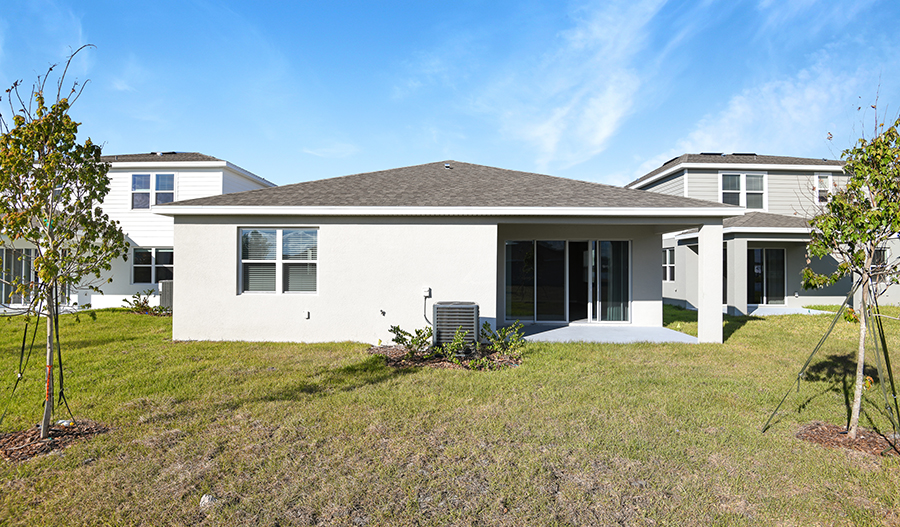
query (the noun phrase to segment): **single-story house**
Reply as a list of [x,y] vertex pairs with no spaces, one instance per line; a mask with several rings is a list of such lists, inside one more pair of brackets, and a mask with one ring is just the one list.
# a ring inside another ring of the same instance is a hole
[[154,212],[174,218],[174,246],[179,255],[179,273],[174,283],[173,338],[181,340],[318,341],[355,340],[367,342],[390,341],[390,325],[411,329],[431,325],[433,303],[447,301],[476,302],[482,319],[498,327],[518,321],[528,324],[662,325],[662,288],[659,276],[659,254],[663,233],[697,228],[699,341],[722,342],[721,281],[701,278],[722,275],[723,220],[744,213],[738,206],[453,161],[446,161],[170,203],[153,207]]

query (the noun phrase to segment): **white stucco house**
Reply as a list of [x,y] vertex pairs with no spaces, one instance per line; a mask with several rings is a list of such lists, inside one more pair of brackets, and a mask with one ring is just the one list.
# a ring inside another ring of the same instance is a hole
[[154,205],[152,210],[174,223],[174,250],[178,253],[177,276],[174,282],[174,340],[324,341],[353,340],[373,343],[390,340],[389,327],[417,328],[429,325],[433,302],[448,301],[477,302],[482,320],[500,326],[511,322],[662,326],[662,286],[659,279],[659,253],[663,233],[697,228],[699,336],[700,342],[722,342],[721,282],[698,279],[704,276],[722,276],[722,220],[743,214],[739,206],[452,161],[447,161],[248,191]]
[[[177,275],[173,238],[174,230],[172,218],[153,214],[151,208],[157,204],[275,186],[274,184],[227,161],[199,153],[181,152],[155,152],[151,153],[103,156],[102,160],[110,164],[110,188],[102,207],[111,219],[119,221],[130,245],[127,261],[123,258],[113,262],[112,269],[104,278],[112,277],[113,281],[100,287],[104,294],[98,294],[86,289],[71,291],[69,301],[81,305],[90,304],[94,307],[122,307],[124,299],[130,299],[133,294],[150,289],[158,292],[158,282]],[[23,279],[31,274],[30,259],[35,249],[24,244],[15,248],[0,249],[3,275],[11,282],[16,278]],[[21,302],[9,284],[0,282],[0,305],[14,307]]]

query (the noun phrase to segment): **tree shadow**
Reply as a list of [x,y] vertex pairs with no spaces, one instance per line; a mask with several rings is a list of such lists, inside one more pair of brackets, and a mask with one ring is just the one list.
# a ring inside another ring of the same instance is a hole
[[[856,374],[856,353],[831,354],[807,368],[803,378],[811,382],[828,382],[829,386],[810,396],[799,405],[799,410],[803,410],[814,400],[827,393],[841,393],[844,400],[847,422],[849,423],[852,411],[852,396]],[[877,369],[865,363],[862,375],[870,377],[877,383],[879,379]]]
[[749,322],[751,321],[762,320],[762,317],[752,316],[753,315],[737,316],[724,315],[723,337],[723,341],[727,341],[731,336]]
[[407,368],[398,369],[387,366],[383,356],[373,355],[357,363],[333,369],[324,369],[304,379],[298,380],[260,398],[266,401],[286,401],[295,400],[303,396],[332,393],[343,391],[350,391],[414,373],[415,369]]

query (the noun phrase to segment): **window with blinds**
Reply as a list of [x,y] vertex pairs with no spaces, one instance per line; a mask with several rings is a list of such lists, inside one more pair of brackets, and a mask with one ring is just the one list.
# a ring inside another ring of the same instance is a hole
[[317,292],[317,229],[241,229],[241,292],[312,293]]

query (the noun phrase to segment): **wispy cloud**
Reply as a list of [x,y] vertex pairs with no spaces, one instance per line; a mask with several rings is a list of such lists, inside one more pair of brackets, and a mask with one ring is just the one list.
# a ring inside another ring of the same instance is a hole
[[[839,2],[831,0],[760,0],[757,5],[757,9],[764,17],[764,21],[759,28],[761,33],[776,31],[783,32],[786,26],[790,26],[790,34],[800,37],[808,38],[809,33],[817,33],[825,28],[839,29],[852,21],[859,13],[868,10],[877,0],[856,0],[849,2]],[[796,26],[800,20],[800,27]]]
[[354,144],[338,142],[333,142],[333,143],[317,148],[302,148],[303,152],[317,157],[328,158],[343,158],[351,156],[359,152],[359,148]]
[[635,95],[642,85],[641,73],[634,63],[636,57],[645,47],[648,34],[647,26],[664,4],[663,0],[645,0],[640,2],[608,2],[597,8],[582,8],[575,13],[576,22],[572,28],[563,32],[541,60],[527,66],[524,70],[511,72],[497,80],[480,103],[484,111],[493,112],[499,116],[502,129],[506,135],[528,142],[536,148],[535,161],[539,169],[566,168],[585,161],[607,148],[609,140],[632,111],[635,103]]
[[[634,175],[638,176],[657,167],[666,160],[684,153],[715,152],[752,152],[775,155],[820,156],[829,150],[827,134],[837,129],[848,109],[848,103],[863,90],[868,90],[870,75],[860,71],[836,71],[823,60],[810,67],[797,72],[794,76],[761,83],[733,96],[721,111],[703,116],[688,134],[672,148],[644,162]],[[843,147],[836,145],[838,153]]]

